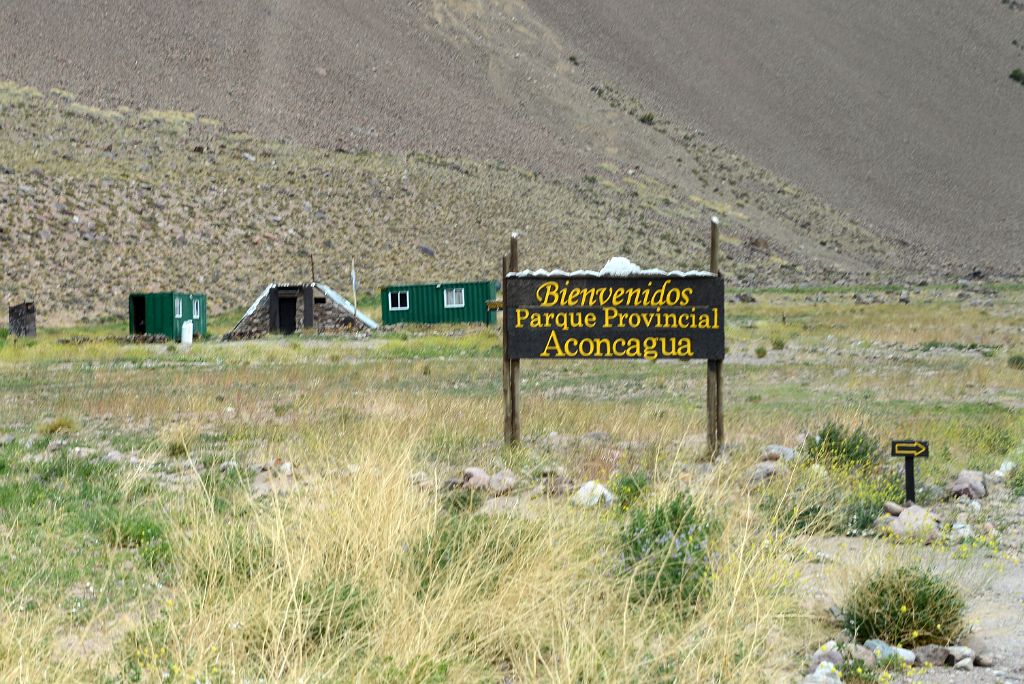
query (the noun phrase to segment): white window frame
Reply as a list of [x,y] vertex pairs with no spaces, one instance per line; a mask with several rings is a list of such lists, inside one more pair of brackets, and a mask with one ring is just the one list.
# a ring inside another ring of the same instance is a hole
[[[448,309],[461,308],[465,308],[465,293],[464,288],[448,288],[444,289],[444,308]],[[454,302],[449,303],[449,294]]]
[[193,319],[197,321],[200,317],[200,300],[193,300],[192,305],[192,309]]
[[176,319],[181,319],[183,313],[182,308],[182,304],[181,299],[176,297],[174,300],[174,311]]
[[[389,292],[388,301],[389,311],[404,311],[409,309],[409,290],[403,290],[401,291],[393,291]],[[401,303],[404,298],[404,307]]]

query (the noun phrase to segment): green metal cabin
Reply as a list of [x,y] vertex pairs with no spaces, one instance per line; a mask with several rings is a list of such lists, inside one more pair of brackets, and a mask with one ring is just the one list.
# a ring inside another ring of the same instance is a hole
[[181,341],[182,323],[191,320],[193,324],[193,337],[204,337],[207,333],[207,301],[205,295],[179,292],[162,292],[158,293],[132,293],[129,298],[129,313],[130,333],[134,335],[163,335],[176,341]]
[[487,310],[487,301],[496,299],[498,283],[492,281],[399,285],[384,288],[381,294],[382,318],[385,325],[404,323],[434,324],[443,323],[480,323],[491,325],[496,322],[496,312]]

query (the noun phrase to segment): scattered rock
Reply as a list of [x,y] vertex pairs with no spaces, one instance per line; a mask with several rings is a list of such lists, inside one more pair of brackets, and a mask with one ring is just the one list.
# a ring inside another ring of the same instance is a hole
[[913,651],[898,647],[894,647],[881,640],[873,639],[865,642],[864,646],[872,652],[875,656],[877,661],[895,658],[904,663],[912,665],[916,662],[917,657]]
[[501,496],[487,499],[477,511],[478,514],[485,515],[510,514],[519,512],[523,506],[524,500],[519,497],[509,496]]
[[973,664],[978,667],[989,668],[995,666],[995,656],[990,652],[976,654]]
[[491,492],[499,495],[508,493],[514,488],[518,481],[516,476],[511,470],[505,469],[490,477],[488,487]]
[[955,480],[947,486],[947,490],[948,494],[954,497],[960,497],[965,496],[971,499],[979,499],[984,498],[987,494],[987,489],[985,481],[985,476],[981,471],[963,470],[959,474]]
[[251,489],[254,499],[266,496],[285,495],[294,490],[295,484],[291,462],[283,462],[279,459],[275,459],[258,473],[254,479]]
[[948,655],[946,661],[945,661],[947,665],[953,665],[958,663],[963,660],[970,660],[973,665],[973,660],[975,655],[974,651],[970,647],[964,646],[952,646],[947,647]]
[[78,458],[88,458],[94,455],[96,451],[95,449],[84,447],[74,447],[71,452],[71,456]]
[[928,644],[914,649],[914,652],[921,663],[926,663],[937,666],[945,664],[950,652],[946,647],[935,644]]
[[892,533],[898,537],[918,539],[927,542],[934,540],[939,535],[939,523],[936,517],[928,510],[916,505],[912,505],[901,512],[892,523],[891,528]]
[[605,487],[596,481],[591,480],[582,485],[578,491],[572,496],[571,503],[585,507],[593,507],[600,504],[607,505],[611,505],[615,499],[614,495]]
[[968,671],[973,669],[973,658],[964,658],[954,663],[954,669],[964,671]]
[[875,655],[872,651],[862,644],[854,644],[851,649],[850,654],[852,660],[859,660],[864,663],[867,667],[875,667],[877,662]]
[[573,480],[567,477],[565,469],[561,467],[549,467],[541,469],[541,484],[544,494],[551,496],[560,496],[568,494],[573,490],[574,486]]
[[819,664],[813,673],[807,675],[801,680],[801,684],[842,684],[842,680],[840,675],[834,664],[826,661]]
[[899,303],[904,304],[909,304],[910,300],[910,294],[908,290],[902,290],[899,296]]
[[0,435],[0,447],[7,446],[15,441],[15,437],[9,434]]
[[988,475],[988,479],[995,484],[1000,484],[1006,480],[1012,473],[1016,465],[1013,461],[1007,460],[1001,464],[1000,468],[994,471]]
[[955,522],[952,526],[950,536],[952,541],[963,541],[968,540],[974,537],[974,533],[972,528],[969,524],[962,522]]
[[787,462],[793,460],[796,456],[796,451],[792,448],[780,445],[770,445],[765,447],[762,453],[762,461],[780,461]]
[[892,516],[898,516],[902,514],[904,510],[904,507],[894,502],[885,502],[883,507],[886,513]]
[[811,658],[809,667],[808,674],[814,673],[820,664],[827,662],[832,664],[837,668],[841,667],[845,662],[842,654],[838,651],[838,647],[835,641],[829,641],[818,649]]
[[237,470],[238,466],[237,462],[233,460],[229,460],[224,462],[219,465],[219,471],[224,473]]
[[909,665],[915,664],[917,660],[916,654],[911,650],[899,647],[893,647],[893,654],[902,662]]
[[767,481],[774,477],[780,468],[779,461],[762,461],[755,465],[750,476],[750,484],[755,486]]
[[482,469],[477,467],[469,467],[463,470],[462,479],[462,488],[472,490],[479,490],[487,488],[490,480],[488,473]]

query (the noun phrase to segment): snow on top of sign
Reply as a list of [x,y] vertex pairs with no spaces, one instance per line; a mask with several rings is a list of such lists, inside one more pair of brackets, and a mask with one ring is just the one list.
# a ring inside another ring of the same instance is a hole
[[571,272],[560,270],[527,270],[507,273],[508,277],[575,277],[586,276],[595,277],[608,276],[613,277],[636,276],[706,277],[714,277],[713,273],[706,271],[673,271],[669,272],[659,269],[643,269],[625,257],[617,256],[611,258],[600,271],[586,270],[579,270]]

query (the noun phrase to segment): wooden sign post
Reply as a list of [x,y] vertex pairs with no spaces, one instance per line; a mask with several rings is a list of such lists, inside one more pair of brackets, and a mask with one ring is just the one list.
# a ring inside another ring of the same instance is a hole
[[929,447],[928,442],[919,440],[892,440],[891,445],[891,456],[896,457],[902,457],[905,461],[905,491],[907,503],[915,503],[915,458],[927,458],[929,454]]
[[518,235],[513,234],[502,272],[504,432],[506,445],[513,446],[520,442],[520,360],[524,358],[551,359],[707,359],[707,439],[710,457],[718,456],[723,437],[722,366],[725,351],[724,332],[724,281],[718,269],[718,219],[712,221],[711,271],[671,272],[638,269],[625,259],[612,259],[602,272],[518,271]]

